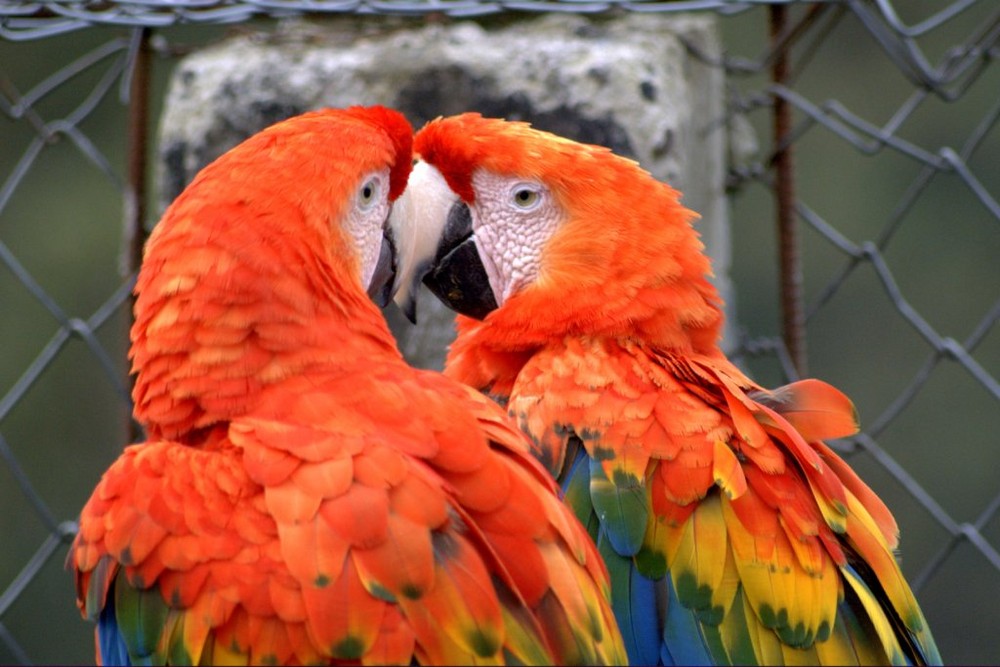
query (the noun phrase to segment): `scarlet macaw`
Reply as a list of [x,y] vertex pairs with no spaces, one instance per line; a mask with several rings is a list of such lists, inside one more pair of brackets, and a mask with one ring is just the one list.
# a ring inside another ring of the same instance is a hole
[[461,314],[444,372],[499,400],[535,443],[538,456],[558,479],[568,503],[593,535],[611,573],[613,602],[631,661],[637,664],[805,664],[939,663],[941,659],[922,613],[894,558],[898,529],[890,511],[822,439],[848,436],[858,428],[853,405],[840,391],[816,379],[769,390],[757,385],[725,357],[718,346],[723,318],[720,297],[709,281],[710,263],[677,193],[628,159],[515,123],[468,114],[432,121],[414,137],[419,161],[399,206],[407,211],[400,233],[411,235],[415,253],[397,300],[409,312],[420,279]]
[[128,447],[104,475],[81,514],[79,533],[70,554],[81,612],[97,622],[97,659],[105,664],[448,663],[614,663],[625,659],[608,599],[607,575],[584,529],[558,500],[551,479],[530,455],[528,443],[502,411],[477,392],[439,374],[413,370],[404,363],[381,314],[366,292],[385,302],[393,289],[394,246],[386,222],[411,168],[412,129],[400,113],[379,107],[313,112],[272,126],[252,137],[205,168],[169,208],[148,242],[138,281],[132,341],[135,417],[146,427],[148,441]]

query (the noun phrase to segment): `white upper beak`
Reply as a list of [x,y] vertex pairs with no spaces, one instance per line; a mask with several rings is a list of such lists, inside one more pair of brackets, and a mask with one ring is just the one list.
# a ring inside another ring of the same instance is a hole
[[422,281],[435,260],[450,210],[459,200],[440,172],[430,164],[420,161],[413,167],[405,192],[395,201],[390,221],[397,246],[398,259],[397,286],[394,301],[411,321],[415,321],[416,298]]

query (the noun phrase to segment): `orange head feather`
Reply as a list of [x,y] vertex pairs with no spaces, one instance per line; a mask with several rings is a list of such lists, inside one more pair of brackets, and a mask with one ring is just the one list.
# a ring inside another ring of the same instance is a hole
[[[362,107],[356,106],[343,110],[342,114],[356,119],[385,134],[389,139],[394,150],[391,168],[391,185],[389,193],[389,201],[395,201],[405,189],[408,176],[412,168],[412,152],[413,128],[403,115],[395,110],[380,106]],[[315,112],[320,115],[329,114],[328,110]],[[299,118],[309,117],[309,113]]]
[[[396,350],[382,318],[361,285],[359,250],[343,223],[353,196],[367,174],[388,169],[388,200],[401,194],[411,167],[411,126],[400,113],[379,107],[309,112],[269,127],[240,144],[203,169],[165,213],[148,242],[136,289],[135,322],[131,334],[136,418],[147,426],[150,437],[183,438],[244,411],[262,388],[330,360],[331,346],[343,353],[344,340]],[[349,329],[366,335],[345,335]]]
[[[437,169],[454,192],[469,205],[477,200],[472,180],[477,170],[539,181],[549,189],[564,215],[559,227],[544,246],[538,278],[485,318],[482,336],[493,321],[497,337],[513,332],[509,340],[494,340],[495,347],[510,348],[523,343],[535,344],[565,333],[619,335],[641,334],[643,338],[667,347],[715,352],[722,324],[721,298],[707,279],[711,268],[692,223],[697,215],[680,204],[678,191],[655,179],[634,161],[615,155],[607,148],[579,143],[532,128],[526,123],[489,119],[470,113],[429,122],[414,138],[414,152]],[[471,322],[462,321],[463,330],[475,327]]]

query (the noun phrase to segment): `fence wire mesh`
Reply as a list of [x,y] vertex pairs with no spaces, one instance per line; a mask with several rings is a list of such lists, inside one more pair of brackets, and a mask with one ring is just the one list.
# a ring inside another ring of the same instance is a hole
[[[734,157],[731,167],[734,249],[733,269],[741,325],[746,333],[739,354],[761,380],[776,383],[799,375],[808,342],[810,372],[844,388],[857,402],[865,430],[838,445],[896,513],[901,523],[904,563],[948,662],[989,663],[1000,655],[994,620],[1000,589],[1000,446],[1000,326],[1000,172],[993,157],[1000,153],[1000,9],[990,0],[892,3],[888,0],[827,2],[635,2],[420,0],[137,0],[122,2],[4,1],[0,9],[0,298],[0,585],[0,662],[83,662],[93,656],[89,630],[75,613],[72,585],[61,564],[76,528],[74,519],[99,476],[129,437],[126,340],[132,271],[121,274],[122,221],[143,223],[142,163],[129,170],[125,137],[135,65],[150,34],[158,56],[153,66],[153,114],[178,42],[217,36],[219,24],[319,13],[475,16],[503,12],[715,12],[718,16],[728,56],[711,63],[729,73],[730,113],[750,120],[764,146],[752,159]],[[778,291],[780,243],[770,221],[784,209],[802,235],[789,282]],[[800,309],[801,338],[777,335],[782,308]],[[790,123],[780,128],[771,121],[783,105]],[[803,291],[805,308],[797,307],[796,289]],[[793,155],[793,170],[779,167]]]

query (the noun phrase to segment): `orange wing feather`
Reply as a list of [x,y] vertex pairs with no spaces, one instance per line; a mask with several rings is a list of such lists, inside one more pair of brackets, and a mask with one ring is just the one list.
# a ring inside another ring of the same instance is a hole
[[[792,422],[803,423],[806,434],[844,435],[846,424],[855,422],[853,407],[835,390],[815,382],[787,391],[779,413],[773,399],[758,401],[763,391],[719,358],[648,355],[635,345],[625,344],[619,351],[634,361],[631,365],[608,363],[604,380],[596,384],[591,363],[614,350],[606,343],[583,352],[574,344],[561,349],[553,345],[535,357],[518,376],[507,406],[540,446],[542,461],[558,461],[573,437],[610,472],[632,469],[630,444],[648,438],[656,448],[638,478],[649,484],[651,513],[637,563],[665,562],[683,604],[698,610],[700,603],[680,577],[691,575],[709,594],[720,612],[707,626],[724,621],[739,589],[761,630],[776,633],[782,644],[803,651],[831,636],[845,591],[840,569],[850,567],[846,552],[855,553],[872,567],[893,605],[917,634],[926,628],[916,602],[902,578],[891,551],[896,539],[895,524],[883,504],[834,452],[818,440],[808,444]],[[686,542],[676,530],[692,530],[702,506],[717,497],[716,490],[722,491],[718,524],[724,532],[721,551],[709,546],[704,530],[693,544],[719,556],[718,563],[676,555]],[[615,405],[620,387],[636,385],[637,377],[648,384],[645,396],[634,398],[627,416],[620,408],[604,411],[576,397],[584,387],[602,386],[600,401]],[[822,405],[808,404],[804,413],[795,413],[802,389],[823,393]],[[588,364],[573,373],[580,354],[587,354]],[[894,648],[882,648],[885,659],[892,659]],[[566,468],[552,470],[555,475],[566,475]],[[646,404],[650,395],[657,397],[651,408]],[[764,641],[755,630],[760,651]]]

